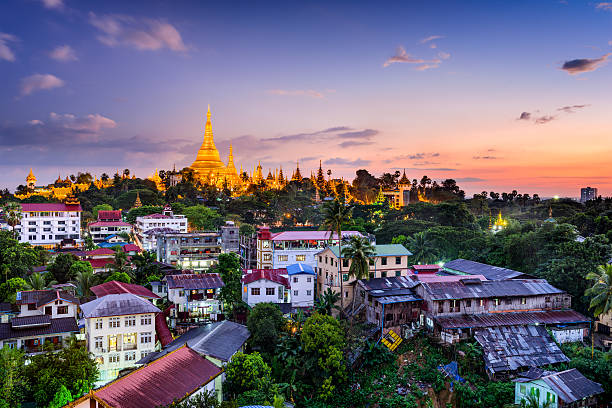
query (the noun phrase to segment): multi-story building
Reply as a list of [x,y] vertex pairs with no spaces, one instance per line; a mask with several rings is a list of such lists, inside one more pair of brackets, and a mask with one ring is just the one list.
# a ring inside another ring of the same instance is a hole
[[22,203],[22,218],[20,224],[14,227],[20,242],[27,242],[35,246],[40,246],[51,249],[61,244],[63,240],[73,240],[78,243],[82,243],[81,236],[81,217],[82,209],[79,201],[72,201],[68,203]]
[[278,304],[291,303],[290,285],[286,269],[256,269],[252,270],[245,270],[242,279],[242,300],[250,306],[266,302]]
[[233,221],[226,221],[224,225],[220,227],[222,250],[223,253],[228,253],[230,252],[239,253],[240,247],[239,229]]
[[214,273],[205,273],[201,274],[185,274],[167,275],[162,279],[162,283],[166,286],[167,299],[176,306],[170,311],[170,319],[171,327],[176,327],[177,324],[185,323],[190,324],[204,323],[218,320],[222,320],[223,304],[218,298],[220,288],[225,286],[219,275]]
[[317,276],[313,267],[307,264],[298,263],[287,266],[287,272],[291,287],[291,299],[292,307],[297,308],[303,308],[312,307],[314,303],[316,280]]
[[[349,274],[351,260],[344,258],[342,260],[342,266],[339,265],[339,251],[338,246],[331,246],[317,253],[317,262],[316,271],[318,275],[317,291],[320,295],[329,288],[335,292],[340,293],[340,279],[343,279],[344,301],[345,306],[349,304],[352,298],[356,279]],[[397,244],[390,244],[386,245],[375,245],[375,254],[370,258],[369,267],[369,279],[397,276],[407,276],[411,274],[411,268],[408,259],[412,254],[403,245]]]
[[186,233],[188,230],[188,223],[187,218],[183,215],[175,215],[169,205],[164,207],[162,214],[152,214],[136,218],[134,230],[140,247],[147,251],[155,251],[157,243],[156,235],[159,233],[174,232]]
[[[276,233],[271,233],[268,227],[263,227],[258,230],[257,237],[257,269],[280,269],[296,263],[303,263],[313,267],[317,267],[316,254],[328,246],[331,242],[338,241],[336,232],[330,235],[330,231],[287,231]],[[363,236],[357,231],[342,231],[343,239],[355,235]]]
[[585,187],[586,188],[581,188],[581,193],[580,202],[584,203],[590,200],[595,200],[598,196],[598,190],[597,188]]
[[241,265],[242,269],[257,269],[257,233],[249,234],[245,234],[239,233],[239,246]]
[[0,347],[18,348],[27,353],[34,353],[42,351],[45,344],[51,344],[55,347],[62,347],[65,341],[71,336],[79,333],[78,325],[76,320],[79,301],[70,293],[58,290],[35,290],[17,292],[16,304],[20,310],[16,317],[9,316],[6,322],[0,323]]
[[157,235],[157,260],[164,263],[174,265],[181,269],[187,269],[196,272],[202,272],[207,270],[212,266],[218,263],[218,256],[222,251],[221,236],[219,232],[211,232],[173,233],[162,233]]
[[156,314],[162,312],[157,307],[140,297],[130,293],[110,294],[81,305],[82,312],[85,319],[86,339],[88,349],[94,356],[100,371],[99,384],[103,384],[116,378],[122,369],[134,366],[136,362],[155,350],[156,346],[155,326]]
[[99,211],[97,221],[90,223],[88,227],[89,232],[94,242],[99,243],[105,241],[109,236],[123,233],[132,234],[132,225],[122,220],[121,211],[117,210],[118,211]]

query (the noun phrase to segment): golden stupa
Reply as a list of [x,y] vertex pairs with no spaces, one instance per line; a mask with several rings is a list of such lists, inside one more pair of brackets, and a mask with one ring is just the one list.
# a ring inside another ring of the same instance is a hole
[[240,182],[233,160],[233,150],[231,144],[227,166],[221,161],[219,153],[214,143],[213,133],[212,128],[210,106],[208,106],[208,109],[203,142],[199,150],[195,162],[189,167],[194,171],[202,183],[222,186],[225,182],[230,186],[237,186]]

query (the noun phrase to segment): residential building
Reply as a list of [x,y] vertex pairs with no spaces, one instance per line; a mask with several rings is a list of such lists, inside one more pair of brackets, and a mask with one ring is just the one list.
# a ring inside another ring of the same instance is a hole
[[79,258],[90,263],[93,269],[94,273],[98,273],[106,271],[110,264],[114,264],[115,260],[115,250],[108,248],[95,248],[97,249],[75,253]]
[[175,305],[170,312],[170,326],[174,328],[179,324],[200,324],[207,323],[211,321],[223,320],[223,307],[222,303],[218,298],[220,288],[225,286],[219,275],[214,273],[204,273],[202,274],[185,274],[167,275],[162,279],[162,283],[167,287],[167,299]]
[[451,344],[471,336],[474,330],[487,327],[539,324],[553,327],[553,333],[557,341],[578,341],[588,334],[589,319],[577,312],[571,310],[571,298],[569,294],[550,285],[545,279],[517,279],[494,281],[488,281],[481,275],[459,276],[426,276],[417,275],[420,283],[415,289],[417,295],[423,299],[422,312],[426,328],[436,336]]
[[316,274],[313,267],[304,263],[297,263],[292,265],[287,266],[287,272],[291,288],[291,303],[293,308],[306,308],[314,306],[314,301],[317,275]]
[[571,369],[559,372],[547,371],[537,368],[531,368],[526,372],[521,374],[515,381],[515,404],[520,405],[523,400],[527,400],[527,396],[531,396],[537,400],[540,407],[557,408],[576,408],[581,407],[593,408],[598,406],[598,395],[602,394],[604,391],[601,385],[588,379],[576,369]]
[[222,248],[222,253],[228,253],[230,252],[239,253],[240,251],[239,226],[238,228],[233,221],[226,221],[224,225],[220,227],[221,238]]
[[250,234],[252,235],[239,234],[240,249],[239,250],[241,265],[243,269],[257,269],[257,244],[258,242],[257,237],[257,233]]
[[461,259],[457,259],[444,263],[443,268],[446,274],[455,275],[482,275],[488,280],[528,279],[534,279],[534,276],[521,272],[506,268],[494,266],[469,260]]
[[76,320],[79,301],[70,293],[58,290],[34,290],[17,292],[16,306],[20,309],[16,316],[12,308],[4,307],[6,315],[0,324],[0,348],[5,347],[22,349],[26,353],[36,353],[43,350],[43,345],[51,343],[56,347],[61,347],[71,336],[79,333],[78,325]]
[[138,408],[165,407],[176,401],[186,400],[202,392],[211,392],[217,395],[220,402],[222,398],[222,386],[221,375],[223,370],[186,345],[170,353],[166,354],[152,362],[124,376],[101,388],[91,391],[80,398],[70,403],[65,407],[76,408]]
[[251,306],[261,303],[267,302],[279,304],[286,303],[291,303],[290,285],[286,269],[256,269],[252,270],[245,270],[242,279],[242,300]]
[[[342,262],[342,267],[339,266],[339,251],[338,246],[330,246],[317,254],[317,261],[318,285],[317,289],[319,294],[325,292],[329,288],[338,293],[340,292],[340,280],[342,275],[344,294],[342,295],[345,299],[344,302],[345,306],[350,304],[353,294],[356,279],[349,274],[351,261],[343,257]],[[411,275],[411,267],[409,263],[409,258],[412,254],[402,244],[390,244],[386,245],[375,245],[375,254],[370,258],[369,267],[369,279],[399,276],[406,276]]]
[[222,250],[221,239],[220,232],[203,232],[181,233],[174,232],[157,234],[157,260],[161,262],[176,266],[181,269],[185,269],[197,272],[207,271],[212,266],[218,264],[218,257]]
[[107,295],[114,294],[130,293],[149,301],[154,301],[160,299],[160,297],[145,287],[140,285],[114,281],[110,281],[91,287],[91,292],[98,298],[100,298]]
[[137,361],[156,349],[155,323],[156,314],[162,312],[148,301],[136,295],[129,293],[107,295],[96,299],[81,306],[85,322],[87,348],[94,356],[100,371],[99,384],[103,384],[114,379],[122,369],[134,366]]
[[90,223],[88,227],[89,232],[94,242],[99,243],[104,241],[112,235],[115,235],[123,233],[130,234],[132,233],[132,225],[123,221],[121,211],[117,210],[118,211],[99,211],[97,221]]
[[82,244],[81,235],[81,217],[82,209],[79,201],[70,201],[66,203],[22,203],[22,218],[20,223],[14,227],[20,242],[27,242],[35,246],[41,246],[47,249],[52,249],[61,244],[63,240],[74,240],[78,245]]
[[376,278],[368,280],[358,280],[355,288],[356,292],[354,309],[349,306],[351,315],[363,315],[364,320],[379,327],[382,333],[388,333],[389,329],[405,337],[409,337],[413,330],[418,327],[422,300],[414,291],[414,287],[419,284],[408,277],[402,276],[395,277]]
[[[303,263],[312,266],[313,268],[317,266],[316,254],[325,248],[330,244],[330,231],[287,231],[276,233],[271,233],[268,227],[263,227],[258,230],[257,237],[257,269],[278,269],[285,268],[289,265],[297,263]],[[343,231],[342,236],[345,238],[355,235],[363,236],[357,231]],[[331,242],[335,241],[337,244],[337,233],[331,234]]]
[[581,188],[581,193],[580,202],[584,203],[590,200],[595,200],[598,196],[598,190],[597,188],[585,187],[586,188]]
[[187,218],[183,215],[175,215],[169,205],[166,205],[161,214],[152,214],[136,218],[134,229],[139,246],[146,251],[155,251],[157,247],[156,233],[173,232],[187,233],[188,229],[188,223]]

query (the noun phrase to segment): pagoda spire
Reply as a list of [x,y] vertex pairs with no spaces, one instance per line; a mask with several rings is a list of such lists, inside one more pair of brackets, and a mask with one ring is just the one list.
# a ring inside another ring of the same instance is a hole
[[139,192],[137,190],[137,196],[133,205],[133,208],[138,208],[142,207],[142,204],[139,196]]

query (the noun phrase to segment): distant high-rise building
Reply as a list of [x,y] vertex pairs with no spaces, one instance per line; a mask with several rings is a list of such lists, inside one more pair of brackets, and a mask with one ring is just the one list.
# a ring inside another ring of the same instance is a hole
[[580,202],[584,203],[590,200],[596,199],[598,195],[598,191],[597,188],[585,187],[587,188],[581,188],[581,193]]

